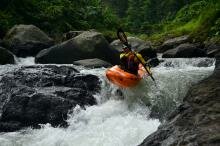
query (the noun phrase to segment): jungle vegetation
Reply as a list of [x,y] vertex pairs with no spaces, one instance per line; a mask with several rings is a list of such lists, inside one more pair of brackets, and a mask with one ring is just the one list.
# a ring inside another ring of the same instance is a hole
[[2,38],[11,27],[17,24],[33,24],[40,28],[52,36],[56,36],[61,34],[70,30],[81,30],[96,29],[109,35],[114,35],[117,28],[122,27],[131,34],[136,35],[145,39],[152,39],[157,40],[166,37],[171,37],[189,34],[199,40],[204,40],[212,38],[216,38],[219,39],[220,33],[220,2],[216,0],[142,0],[68,0],[0,0],[0,38]]

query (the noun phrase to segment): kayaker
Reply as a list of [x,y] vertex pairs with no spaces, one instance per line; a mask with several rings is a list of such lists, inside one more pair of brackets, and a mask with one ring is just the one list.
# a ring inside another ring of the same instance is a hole
[[[142,55],[136,52],[132,51],[127,47],[125,47],[127,46],[123,47],[123,52],[120,54],[121,66],[122,69],[128,72],[136,75],[138,74],[139,64],[140,64],[139,60],[142,60],[140,61],[145,65],[147,65],[147,62],[143,59]],[[147,66],[148,71],[150,71],[148,67]],[[139,59],[138,61],[137,56]],[[135,52],[136,56],[134,54]]]

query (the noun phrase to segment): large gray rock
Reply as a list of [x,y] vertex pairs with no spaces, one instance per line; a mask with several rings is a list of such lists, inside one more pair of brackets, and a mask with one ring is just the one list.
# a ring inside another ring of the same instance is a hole
[[[134,37],[129,37],[127,38],[129,43],[132,47],[133,48],[137,51],[139,51],[139,47],[144,45],[149,46],[150,46],[149,42],[148,44],[144,43],[146,42],[138,38]],[[118,38],[117,40],[113,41],[110,45],[111,47],[115,49],[119,52],[121,52],[124,45],[123,44]]]
[[55,42],[42,31],[40,29],[33,25],[15,25],[14,27],[9,30],[4,39],[5,44],[16,56],[23,57],[30,56],[34,56],[40,51],[53,45],[54,43]]
[[4,48],[0,47],[0,63],[1,65],[8,64],[14,64],[15,62],[13,54],[9,51]]
[[[146,42],[138,38],[134,37],[128,37],[128,41],[129,43],[132,47],[132,49],[133,49],[141,54],[144,58],[149,59],[149,58],[153,58],[157,57],[156,52],[152,47],[150,42]],[[123,49],[122,49],[124,46],[119,39],[114,41],[109,45],[114,49],[115,49],[119,52],[123,51]]]
[[206,55],[206,54],[204,50],[199,48],[199,46],[193,44],[185,43],[180,45],[174,49],[169,50],[163,53],[162,57],[165,58],[184,58],[199,57],[205,57]]
[[87,31],[67,41],[57,45],[45,50],[43,50],[36,56],[35,60],[37,63],[41,63],[45,64],[49,63],[66,64],[72,64],[74,60],[75,61],[79,60],[86,59],[98,58],[111,63],[114,64],[118,64],[119,62],[119,55],[116,51],[116,50],[111,49],[108,43],[102,34],[98,32],[92,31]]
[[211,76],[197,84],[192,87],[189,91],[187,95],[183,100],[183,104],[178,107],[168,118],[166,122],[159,127],[158,130],[146,138],[139,146],[220,146],[220,115],[219,117],[220,110],[220,97],[219,99],[220,91],[220,56],[216,56],[216,67],[214,72]]
[[220,44],[209,44],[205,46],[206,52],[208,56],[209,57],[213,57],[220,52]]
[[62,41],[66,41],[75,37],[83,33],[84,32],[86,31],[70,31],[66,33],[63,35]]
[[65,126],[67,125],[66,121],[68,112],[77,105],[82,107],[96,104],[96,101],[93,95],[94,94],[100,91],[100,82],[98,77],[93,75],[89,75],[81,74],[75,69],[73,67],[63,66],[60,67],[52,65],[48,65],[44,66],[32,66],[22,67],[14,71],[1,76],[0,81],[1,82],[0,87],[0,132],[5,131],[13,131],[18,130],[24,127],[30,126],[35,127],[39,127],[39,124],[44,124],[49,123],[53,126],[61,125]]
[[182,36],[166,40],[159,48],[158,46],[157,52],[163,53],[164,52],[168,50],[173,49],[181,44],[189,42],[189,37],[187,34],[186,36]]
[[95,58],[93,59],[87,59],[75,61],[72,63],[75,65],[79,65],[90,68],[97,68],[104,67],[108,67],[113,66],[111,64],[105,61],[98,59],[99,58]]

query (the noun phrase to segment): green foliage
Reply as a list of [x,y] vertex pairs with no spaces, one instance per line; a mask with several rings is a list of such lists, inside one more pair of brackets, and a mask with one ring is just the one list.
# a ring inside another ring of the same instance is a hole
[[127,17],[127,28],[130,28],[130,31],[134,31],[138,30],[141,26],[143,19],[143,11],[141,7],[142,7],[143,3],[143,1],[141,0],[135,0],[137,1],[132,0],[128,0],[128,7],[129,5],[127,12],[128,16]]
[[126,12],[128,8],[128,0],[102,0],[105,5],[109,7],[121,18],[127,17],[126,16]]
[[144,36],[145,39],[149,39],[154,41],[161,42],[165,39],[187,34],[189,34],[194,41],[203,41],[206,39],[214,37],[219,38],[219,16],[220,18],[219,9],[219,5],[220,3],[215,0],[195,0],[197,1],[192,1],[186,5],[182,7],[179,11],[177,11],[176,15],[172,16],[168,14],[165,17],[161,18],[161,21],[156,23],[148,22],[144,22],[142,26],[139,28],[140,32],[148,34],[148,37]]
[[[208,11],[201,13],[201,14],[198,19],[198,23],[196,28],[191,32],[191,36],[196,39],[198,40],[202,40],[202,41],[211,36],[215,36],[213,35],[218,34],[218,32],[214,32],[215,29],[211,30],[211,28],[216,26],[216,28],[218,28],[218,23],[219,22],[215,23],[219,17],[220,15],[220,9],[217,8],[217,5],[212,5],[206,9]],[[219,30],[215,30],[217,31]]]
[[191,5],[187,5],[184,7],[179,11],[178,12],[174,20],[174,23],[185,23],[190,21],[190,20],[195,18],[199,16],[201,12],[207,5],[208,4],[204,1],[200,1],[196,2]]
[[[163,31],[163,35],[172,34],[175,36],[183,35],[186,34],[190,34],[193,38],[201,41],[205,39],[211,35],[213,36],[216,32],[213,31],[215,31],[217,27],[213,27],[214,24],[218,25],[218,22],[215,21],[219,18],[219,4],[214,0],[207,1],[209,0],[205,1],[198,1],[188,6],[183,7],[177,14],[174,20],[173,20],[166,24],[164,24]],[[211,29],[212,28],[213,33],[210,33]]]
[[1,32],[5,32],[9,28],[16,24],[33,24],[39,27],[47,32],[52,35],[54,35],[65,32],[71,30],[75,30],[84,29],[82,30],[91,29],[114,29],[118,24],[118,17],[107,7],[102,4],[101,0],[9,0],[11,1],[6,0],[2,0],[0,8],[0,16],[5,19],[0,19],[1,28]]
[[2,38],[5,34],[6,32],[13,23],[13,20],[12,17],[13,19],[12,15],[9,14],[5,12],[0,11],[0,38]]
[[210,35],[216,36],[220,37],[220,18],[218,18],[215,22],[213,26],[211,27],[210,31]]
[[115,0],[1,0],[0,9],[0,37],[2,37],[9,28],[16,24],[34,24],[53,36],[58,36],[56,35],[71,30],[79,30],[96,29],[104,32],[109,39],[110,40],[115,37],[112,32],[116,32],[117,27],[123,27],[124,29],[145,39],[162,40],[166,37],[172,37],[186,34],[190,34],[191,36],[201,40],[212,37],[219,37],[220,32],[219,27],[220,23],[219,16],[219,0],[119,0],[121,1]]
[[154,33],[159,32],[162,30],[162,25],[168,21],[173,19],[177,11],[179,10],[187,4],[189,3],[188,1],[184,0],[155,0],[128,0],[128,4],[126,22],[127,29],[133,32],[134,31],[138,33],[145,33],[150,34]]
[[108,29],[112,30],[117,29],[117,28],[121,21],[120,20],[116,15],[117,14],[114,14],[110,8],[106,7],[103,11],[103,13],[105,17],[103,19],[104,24],[105,24],[103,28],[104,29]]

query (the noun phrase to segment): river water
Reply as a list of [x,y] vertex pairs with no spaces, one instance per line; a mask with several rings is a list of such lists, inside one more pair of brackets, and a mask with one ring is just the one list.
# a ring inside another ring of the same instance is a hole
[[[84,110],[79,107],[74,108],[72,113],[68,117],[68,122],[70,126],[67,128],[51,127],[50,124],[42,125],[42,129],[33,129],[29,128],[18,132],[0,133],[0,146],[134,146],[140,144],[148,135],[157,130],[158,126],[163,122],[167,114],[168,114],[180,103],[190,87],[194,84],[207,77],[213,72],[215,60],[206,58],[190,59],[166,59],[157,67],[152,69],[153,75],[156,80],[156,85],[152,82],[150,78],[144,78],[137,87],[130,89],[120,89],[106,80],[105,73],[106,68],[90,69],[86,69],[82,67],[76,67],[81,73],[97,75],[100,79],[102,88],[100,93],[94,95],[98,102],[98,105],[88,107]],[[21,59],[17,59],[17,65],[8,65],[0,66],[0,76],[21,66],[30,65],[34,65],[34,58]]]

